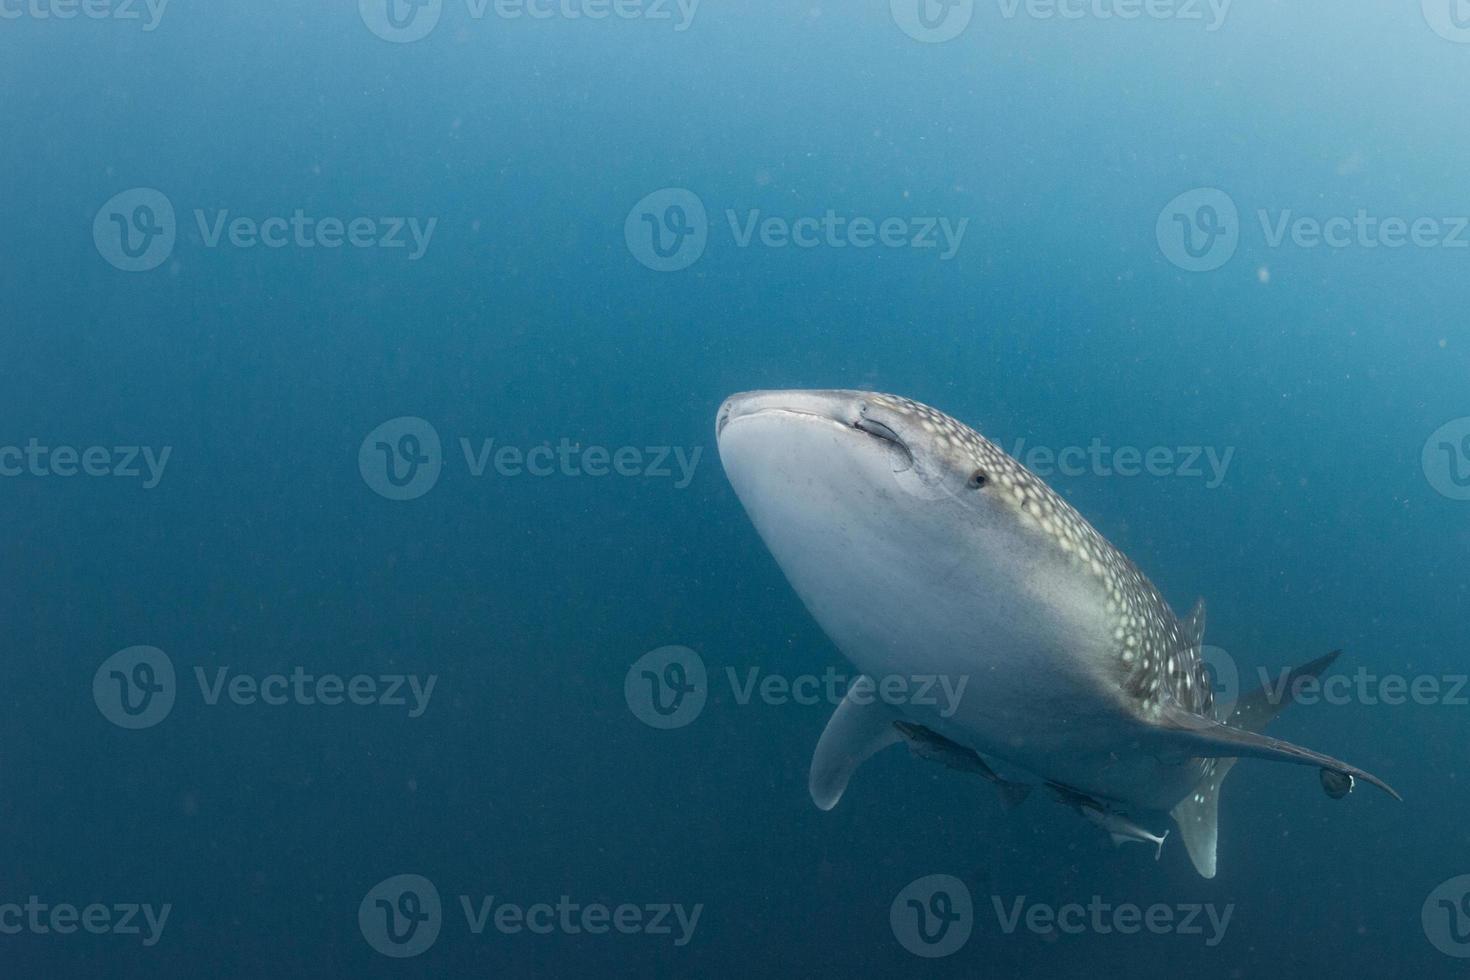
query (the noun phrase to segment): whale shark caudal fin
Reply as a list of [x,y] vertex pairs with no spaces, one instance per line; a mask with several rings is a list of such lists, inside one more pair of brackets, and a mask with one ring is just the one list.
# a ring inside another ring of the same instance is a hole
[[1218,801],[1220,786],[1239,757],[1250,757],[1308,765],[1359,778],[1379,787],[1396,799],[1402,799],[1398,793],[1380,779],[1343,761],[1258,733],[1289,703],[1297,679],[1317,676],[1339,656],[1339,650],[1289,671],[1285,684],[1275,689],[1264,686],[1239,700],[1224,724],[1167,703],[1161,706],[1163,727],[1190,753],[1209,760],[1204,776],[1194,790],[1171,811],[1193,864],[1203,877],[1213,878],[1216,871]]
[[809,775],[809,791],[815,804],[823,811],[832,809],[841,798],[852,775],[861,764],[879,751],[901,740],[903,736],[895,727],[896,713],[878,698],[874,681],[862,674],[853,683],[830,719],[816,746]]

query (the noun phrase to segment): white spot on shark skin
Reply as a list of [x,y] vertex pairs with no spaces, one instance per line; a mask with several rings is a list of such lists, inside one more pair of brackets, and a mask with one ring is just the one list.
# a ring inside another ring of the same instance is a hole
[[[1127,812],[1172,809],[1191,860],[1204,877],[1215,875],[1217,789],[1237,755],[1323,767],[1382,781],[1332,758],[1214,720],[1210,686],[1195,679],[1203,630],[1202,608],[1190,614],[1187,631],[1146,576],[1049,487],[979,433],[925,405],[886,394],[836,390],[752,392],[730,397],[718,415],[717,440],[727,475],[756,528],[806,606],[842,652],[868,676],[984,674],[985,683],[972,686],[941,734],[963,750],[991,758],[1089,801],[1112,827],[1124,827]],[[828,758],[856,757],[864,747],[823,736]],[[897,708],[904,722],[922,726],[935,721],[915,704]],[[882,725],[850,725],[874,739]]]

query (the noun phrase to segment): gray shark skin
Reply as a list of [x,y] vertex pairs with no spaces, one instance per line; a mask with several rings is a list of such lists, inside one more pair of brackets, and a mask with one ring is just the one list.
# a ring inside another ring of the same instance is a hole
[[[1329,790],[1361,779],[1398,797],[1383,781],[1345,762],[1258,733],[1282,707],[1257,690],[1232,706],[1217,705],[1201,659],[1203,605],[1181,622],[1141,571],[1045,484],[979,433],[932,408],[901,397],[855,390],[752,391],[727,398],[716,418],[717,443],[727,476],[763,541],[818,624],[864,675],[833,715],[814,755],[809,788],[818,807],[834,807],[861,761],[906,737],[918,755],[959,768],[970,751],[1007,769],[1007,778],[986,775],[1004,789],[1012,772],[1065,791],[1071,804],[1101,827],[1159,843],[1126,815],[1171,812],[1195,868],[1206,878],[1216,874],[1218,788],[1238,757],[1262,758],[1318,767]],[[920,699],[896,705],[871,696],[878,679],[920,675],[970,679],[956,710],[946,717]],[[1332,663],[1335,653],[1298,668],[1294,676],[1315,675]]]

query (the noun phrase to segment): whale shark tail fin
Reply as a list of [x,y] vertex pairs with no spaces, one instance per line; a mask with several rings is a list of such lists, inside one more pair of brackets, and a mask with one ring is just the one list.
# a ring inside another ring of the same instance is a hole
[[1221,785],[1239,757],[1251,757],[1309,765],[1350,777],[1362,778],[1400,800],[1399,794],[1380,779],[1345,762],[1260,733],[1292,699],[1297,680],[1317,676],[1335,661],[1341,651],[1335,651],[1287,672],[1284,685],[1264,686],[1239,699],[1223,724],[1165,703],[1162,707],[1164,726],[1195,756],[1207,759],[1205,773],[1196,788],[1171,811],[1194,866],[1204,878],[1215,876],[1219,790]]

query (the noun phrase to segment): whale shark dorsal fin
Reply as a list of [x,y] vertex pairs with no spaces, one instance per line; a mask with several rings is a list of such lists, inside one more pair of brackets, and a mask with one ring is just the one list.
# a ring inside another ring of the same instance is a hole
[[1282,678],[1279,688],[1280,694],[1271,686],[1264,684],[1253,692],[1241,697],[1235,702],[1231,713],[1224,721],[1231,726],[1257,732],[1261,731],[1293,700],[1292,692],[1296,692],[1298,679],[1319,677],[1339,656],[1341,651],[1335,650],[1312,661],[1292,669]]
[[1220,787],[1225,777],[1236,762],[1235,758],[1217,758],[1209,760],[1205,775],[1192,793],[1174,807],[1171,814],[1179,828],[1181,837],[1191,861],[1200,875],[1205,878],[1213,878],[1216,873],[1218,829],[1218,803]]
[[1206,611],[1204,599],[1199,597],[1190,612],[1180,623],[1180,627],[1185,640],[1193,647],[1197,648],[1202,645],[1206,622]]
[[861,675],[854,682],[830,719],[815,749],[809,777],[809,790],[815,804],[822,810],[831,810],[840,799],[853,773],[867,759],[879,751],[901,740],[902,736],[892,723],[898,718],[894,710],[876,697],[876,684],[866,675]]

